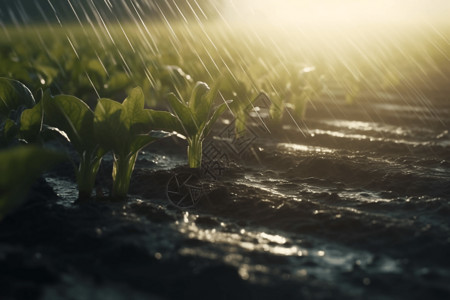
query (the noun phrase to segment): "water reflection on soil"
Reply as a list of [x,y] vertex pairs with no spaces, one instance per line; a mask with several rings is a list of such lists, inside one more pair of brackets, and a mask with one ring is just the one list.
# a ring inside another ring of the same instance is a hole
[[[280,133],[259,135],[248,151],[251,155],[228,161],[222,173],[213,178],[204,178],[198,206],[182,211],[175,209],[166,198],[165,188],[175,172],[187,172],[185,148],[174,140],[145,149],[139,156],[131,186],[129,202],[94,209],[88,236],[103,237],[109,243],[125,244],[142,257],[129,269],[134,270],[147,262],[150,269],[161,265],[175,273],[182,269],[177,282],[194,283],[191,279],[212,266],[218,266],[225,282],[233,282],[232,288],[244,291],[242,284],[263,297],[271,288],[277,292],[282,285],[288,293],[287,299],[359,299],[363,298],[398,299],[405,295],[413,299],[430,298],[443,299],[450,294],[448,283],[450,272],[448,257],[450,246],[450,187],[449,116],[445,113],[449,105],[444,103],[439,118],[426,118],[426,126],[411,119],[411,109],[401,106],[398,99],[390,104],[365,103],[366,113],[359,115],[355,112],[331,118],[318,108],[328,100],[317,103],[318,110],[310,112],[308,119],[298,127],[288,123]],[[45,179],[58,195],[56,205],[76,211],[85,209],[73,205],[77,189],[72,180],[52,174]],[[69,289],[77,277],[73,273],[54,289],[47,289],[47,295],[53,295],[56,289]],[[169,298],[177,294],[169,288],[160,293]],[[95,289],[96,283],[86,281],[83,287],[88,290]],[[111,176],[107,166],[100,179]],[[111,157],[105,157],[106,165],[111,164]],[[126,291],[125,287],[116,291],[121,295]],[[109,265],[99,258],[98,265]],[[108,218],[113,218],[115,222],[104,222]]]

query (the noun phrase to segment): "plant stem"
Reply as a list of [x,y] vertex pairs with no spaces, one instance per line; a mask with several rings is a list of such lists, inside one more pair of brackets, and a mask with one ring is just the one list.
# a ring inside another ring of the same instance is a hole
[[309,98],[305,97],[303,97],[297,101],[295,105],[295,110],[296,116],[303,120],[305,117],[307,105]]
[[80,159],[80,163],[76,172],[76,176],[79,193],[78,199],[81,200],[89,199],[95,184],[95,181],[101,161],[101,158],[91,160],[91,155],[87,153],[83,153]]
[[202,155],[202,139],[197,136],[193,137],[195,138],[189,139],[188,140],[187,154],[188,156],[188,163],[190,168],[199,168],[201,167]]
[[278,104],[271,103],[273,104],[270,107],[270,111],[269,111],[271,119],[274,124],[280,124],[283,116],[283,103],[281,102]]
[[243,137],[245,135],[246,131],[246,112],[243,108],[239,113],[236,113],[235,126],[235,133],[237,138]]
[[121,199],[125,198],[128,192],[132,173],[134,169],[135,163],[138,155],[138,151],[130,156],[126,155],[123,157],[114,155],[113,169],[112,175],[113,179],[113,187],[111,195],[114,198]]

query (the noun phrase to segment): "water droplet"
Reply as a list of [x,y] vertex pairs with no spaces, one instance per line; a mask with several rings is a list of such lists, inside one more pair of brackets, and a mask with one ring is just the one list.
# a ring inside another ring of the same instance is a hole
[[101,228],[96,228],[95,231],[98,236],[102,235],[102,231]]
[[247,266],[245,265],[241,267],[238,272],[241,277],[243,280],[247,280],[249,279],[249,275]]

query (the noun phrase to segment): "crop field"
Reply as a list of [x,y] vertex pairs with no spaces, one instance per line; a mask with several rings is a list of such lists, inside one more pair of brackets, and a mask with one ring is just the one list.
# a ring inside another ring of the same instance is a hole
[[294,299],[448,299],[450,295],[450,101],[450,26],[444,12],[450,8],[444,1],[435,0],[433,8],[423,9],[422,1],[385,4],[321,1],[252,1],[149,0],[13,1],[0,0],[0,299]]

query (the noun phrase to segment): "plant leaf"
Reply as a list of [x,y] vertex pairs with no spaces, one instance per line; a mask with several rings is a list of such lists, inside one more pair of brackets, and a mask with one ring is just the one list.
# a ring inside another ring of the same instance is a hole
[[107,150],[112,150],[121,154],[127,151],[127,148],[129,144],[129,130],[122,121],[121,115],[123,111],[123,105],[113,100],[102,98],[98,100],[95,110],[94,129],[96,138],[101,143],[99,144]]
[[[206,83],[198,81],[192,91],[189,101],[188,105],[191,110],[192,111],[196,112],[200,109],[204,108],[207,104],[208,103],[203,102],[203,97],[207,94],[210,89],[208,85]],[[209,110],[209,107],[206,108]]]
[[184,130],[176,116],[169,112],[165,111],[162,111],[147,109],[145,110],[148,115],[147,132],[151,130],[162,130],[168,132],[176,131],[181,134],[185,131]]
[[38,102],[33,108],[27,109],[22,112],[20,122],[20,133],[21,137],[30,142],[35,142],[42,128],[43,120],[43,109],[42,105],[43,101]]
[[8,118],[1,122],[0,125],[0,146],[4,146],[11,145],[14,141],[19,129],[16,123],[12,120]]
[[144,109],[144,102],[145,104],[144,94],[141,88],[139,87],[133,89],[129,95],[122,104],[122,110],[121,120],[129,130],[131,134],[138,134],[143,133],[149,121],[149,116]]
[[107,75],[106,71],[105,70],[102,65],[98,59],[91,59],[87,64],[87,70],[95,72],[98,75],[104,80],[106,79]]
[[107,84],[108,88],[107,88],[109,92],[116,91],[117,91],[125,89],[130,82],[130,78],[123,72],[114,72],[116,73],[112,74]]
[[172,93],[168,94],[168,100],[170,105],[173,110],[175,115],[179,120],[180,124],[182,127],[183,131],[178,133],[188,136],[192,136],[195,135],[199,127],[198,123],[194,115],[191,111],[188,106],[187,106]]
[[27,194],[30,187],[41,172],[58,162],[64,160],[65,156],[59,153],[34,146],[20,146],[5,150],[0,152],[0,219],[23,203],[26,199]]
[[27,108],[31,108],[35,105],[35,101],[33,96],[29,89],[25,85],[18,81],[6,78],[0,78],[0,117],[7,117],[10,111],[18,109],[22,105]]
[[209,120],[205,124],[202,130],[202,135],[206,137],[209,133],[212,128],[212,127],[220,116],[220,115],[224,113],[228,106],[232,101],[233,100],[229,100],[219,105],[215,110],[213,114]]
[[130,151],[129,152],[134,154],[149,144],[159,139],[170,135],[165,135],[160,137],[156,136],[152,136],[147,134],[140,134],[142,135],[137,135],[133,137],[133,139],[131,143]]
[[193,102],[191,110],[195,113],[196,119],[201,124],[199,125],[206,123],[210,114],[211,106],[216,97],[218,92],[218,88],[219,84],[214,84],[212,91],[204,82],[198,82],[196,86],[193,91],[189,105]]
[[80,154],[86,150],[94,148],[96,144],[94,140],[93,126],[94,114],[87,104],[81,100],[73,96],[65,95],[59,95],[52,98],[44,97],[45,123],[51,126],[53,126],[65,132],[74,147]]

